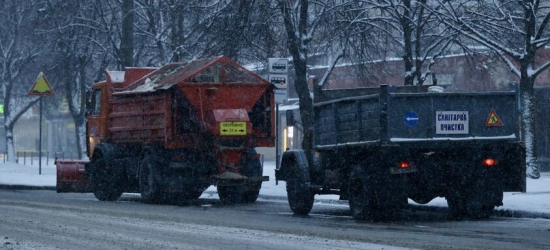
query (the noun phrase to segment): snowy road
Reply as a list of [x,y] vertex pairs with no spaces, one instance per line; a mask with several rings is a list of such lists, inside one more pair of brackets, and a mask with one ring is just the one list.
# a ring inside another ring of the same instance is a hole
[[509,219],[497,218],[486,221],[449,221],[443,213],[403,211],[398,220],[384,223],[358,223],[353,221],[349,215],[347,207],[335,205],[316,205],[313,214],[306,218],[292,217],[286,201],[260,201],[254,204],[229,206],[220,204],[217,199],[204,199],[179,206],[142,204],[137,195],[124,195],[120,202],[112,203],[96,201],[91,194],[59,194],[49,191],[16,191],[0,190],[0,249],[48,249],[52,248],[71,249],[284,249],[480,249],[550,249],[550,220],[538,219]]

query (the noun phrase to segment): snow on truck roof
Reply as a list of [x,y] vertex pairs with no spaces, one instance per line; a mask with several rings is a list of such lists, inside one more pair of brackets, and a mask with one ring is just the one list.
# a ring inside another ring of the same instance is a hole
[[123,71],[107,71],[107,74],[109,74],[110,80],[114,83],[120,83],[124,82],[125,76],[125,72]]
[[233,83],[256,84],[268,84],[270,83],[228,58],[224,56],[200,59],[184,62],[180,62],[168,64],[148,74],[136,81],[127,85],[127,87],[118,91],[115,95],[133,94],[154,92],[158,90],[167,89],[179,83],[198,84],[229,84]]

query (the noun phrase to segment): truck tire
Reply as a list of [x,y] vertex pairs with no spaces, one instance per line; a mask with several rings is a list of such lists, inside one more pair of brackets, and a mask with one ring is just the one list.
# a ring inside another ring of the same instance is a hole
[[[218,194],[222,202],[231,204],[246,203],[252,203],[256,201],[259,195],[262,183],[261,181],[257,182],[249,182],[244,185],[234,186],[217,186]],[[242,167],[241,174],[248,177],[253,177],[255,178],[262,177],[263,173],[263,169],[260,160],[255,158],[249,158],[248,154],[249,155],[256,155],[256,151],[253,149],[247,149],[247,155],[245,155],[244,163]]]
[[[263,167],[259,159],[253,158],[252,159],[248,158],[243,166],[243,174],[248,177],[261,178],[263,175]],[[261,180],[257,182],[252,182],[247,184],[243,193],[242,201],[245,203],[253,203],[257,200],[262,184]],[[252,148],[248,154],[256,155],[256,151]]]
[[359,166],[355,166],[350,176],[349,187],[349,202],[350,210],[352,217],[356,220],[364,221],[365,220],[377,220],[379,210],[377,206],[374,197],[374,193],[371,187],[370,188],[368,177],[364,170]]
[[401,193],[394,189],[395,185],[399,184],[399,177],[392,176],[388,173],[376,172],[367,173],[362,166],[355,166],[350,174],[349,187],[349,203],[351,215],[355,220],[362,221],[378,221],[388,219],[393,217],[403,205],[406,197]]
[[247,189],[243,196],[243,202],[246,203],[253,203],[258,199],[261,187],[261,183],[253,183],[255,184],[250,184],[247,188]]
[[446,197],[448,205],[451,218],[456,219],[462,219],[466,218],[475,219],[485,219],[489,218],[492,214],[494,210],[495,206],[493,205],[486,205],[477,199],[473,199],[470,197],[450,196]]
[[177,192],[164,194],[164,200],[167,204],[171,204],[178,205],[191,200],[195,200],[199,198],[202,195],[203,191],[201,190],[195,189],[191,189],[191,188],[185,191]]
[[498,187],[496,190],[490,189],[486,189],[484,183],[485,179],[474,181],[473,185],[465,186],[451,190],[449,194],[446,197],[451,218],[456,219],[470,218],[471,219],[486,219],[490,217],[494,211],[495,205],[487,202],[488,196],[493,196],[501,197],[502,192]]
[[191,189],[191,188],[183,192],[178,193],[179,198],[182,200],[195,200],[199,198],[202,195],[203,191],[204,190],[195,189]]
[[243,186],[218,186],[217,189],[220,199],[223,203],[230,204],[236,204],[243,203],[245,199],[243,199],[245,191],[245,187]]
[[123,192],[123,183],[120,178],[124,178],[122,173],[119,173],[113,164],[114,158],[109,156],[114,154],[114,149],[112,146],[104,144],[99,144],[94,151],[92,158],[92,164],[93,168],[91,172],[91,184],[94,195],[99,201],[115,201],[119,199]]
[[289,205],[291,209],[295,215],[304,216],[308,215],[311,210],[313,206],[314,200],[314,193],[309,190],[307,183],[304,177],[300,174],[294,174],[290,176],[289,175],[287,180],[286,185],[287,194]]
[[161,177],[159,172],[160,158],[156,155],[152,149],[145,150],[145,151],[140,162],[139,175],[139,188],[141,196],[143,201],[150,204],[160,203],[163,199],[163,195],[161,185]]
[[258,184],[254,184],[250,184],[245,186],[217,186],[217,190],[221,201],[228,204],[251,203],[255,202],[257,200],[262,183]]
[[452,219],[463,219],[467,214],[466,200],[468,200],[464,197],[461,197],[460,193],[457,193],[460,191],[453,191],[452,190],[453,194],[450,194],[445,197],[446,198],[449,210],[449,214]]
[[284,177],[281,179],[286,181],[286,188],[289,205],[294,214],[294,215],[303,216],[308,215],[313,206],[315,193],[309,189],[309,182],[311,181],[309,173],[309,168],[306,153],[302,150],[289,150],[284,153],[281,161],[280,172]]

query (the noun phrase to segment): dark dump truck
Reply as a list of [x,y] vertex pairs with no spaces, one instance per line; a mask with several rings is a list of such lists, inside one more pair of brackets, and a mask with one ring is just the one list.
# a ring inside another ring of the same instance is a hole
[[276,171],[276,180],[285,181],[290,208],[296,215],[306,215],[311,211],[315,195],[332,194],[340,195],[340,200],[348,200],[352,217],[358,220],[378,220],[391,217],[411,199],[420,204],[425,204],[437,197],[446,197],[451,215],[456,218],[488,218],[496,207],[503,204],[503,191],[525,191],[525,149],[520,138],[520,119],[519,92],[517,86],[510,86],[510,90],[482,93],[453,93],[447,92],[433,93],[424,86],[400,87],[389,87],[384,85],[378,88],[367,88],[317,91],[314,103],[315,118],[314,137],[314,148],[311,153],[303,150],[288,150],[283,154],[280,167]]

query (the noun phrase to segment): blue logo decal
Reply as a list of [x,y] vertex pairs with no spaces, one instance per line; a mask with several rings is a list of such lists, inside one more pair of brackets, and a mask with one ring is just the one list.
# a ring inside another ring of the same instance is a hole
[[407,113],[406,113],[404,117],[404,121],[406,125],[412,127],[418,124],[418,120],[419,120],[417,113],[411,111]]

